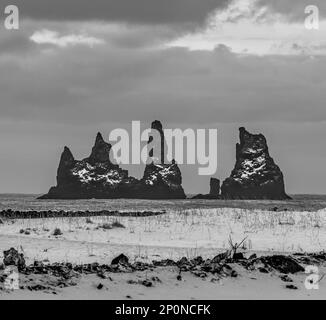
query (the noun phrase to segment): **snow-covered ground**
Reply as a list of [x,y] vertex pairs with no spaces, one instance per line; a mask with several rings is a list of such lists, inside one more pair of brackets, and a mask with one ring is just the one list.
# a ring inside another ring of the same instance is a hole
[[[158,216],[146,217],[117,217],[68,218],[9,220],[0,225],[0,257],[3,250],[12,247],[21,248],[26,252],[29,259],[49,259],[53,261],[63,261],[72,260],[76,262],[98,261],[107,262],[116,254],[123,252],[129,254],[131,258],[153,259],[191,257],[200,255],[205,256],[210,256],[229,248],[229,237],[234,242],[241,242],[245,237],[244,248],[249,251],[276,252],[311,252],[324,250],[326,246],[326,209],[314,212],[275,212],[228,208],[217,209],[203,209],[181,210]],[[61,229],[62,235],[54,236],[53,232],[57,228]],[[119,222],[123,227],[110,227],[115,222]]]
[[[117,299],[122,300],[129,300],[133,299],[142,300],[194,300],[203,299],[208,300],[241,299],[251,300],[256,299],[260,300],[269,299],[283,300],[292,299],[325,299],[326,291],[326,286],[322,279],[318,290],[307,290],[304,283],[307,276],[304,272],[295,275],[291,275],[292,285],[297,286],[296,290],[286,288],[287,283],[281,280],[278,274],[266,274],[258,272],[249,272],[238,266],[233,266],[240,275],[236,278],[226,278],[218,279],[218,277],[211,275],[204,279],[195,276],[189,273],[182,274],[182,281],[177,281],[178,270],[176,267],[164,268],[159,268],[152,271],[129,273],[120,273],[110,274],[110,279],[101,279],[95,275],[83,275],[76,286],[64,288],[56,288],[56,294],[51,294],[51,292],[23,290],[16,290],[12,292],[8,292],[0,291],[0,300],[7,299],[27,299],[31,300],[46,299],[80,299],[84,300],[97,299],[113,300]],[[155,282],[152,287],[148,288],[138,284],[130,283],[130,280],[136,282],[140,280],[150,279],[154,276],[159,278],[161,282]],[[49,280],[43,276],[37,275],[29,275],[28,278],[36,279],[27,283],[40,283],[44,285],[49,285]],[[100,282],[104,286],[100,291],[97,287]],[[325,268],[320,268],[321,275],[325,273]],[[24,275],[20,279],[24,284]]]
[[[4,220],[0,227],[0,262],[3,250],[13,247],[23,252],[28,264],[35,260],[54,262],[89,263],[94,262],[110,264],[113,258],[122,253],[128,256],[131,262],[138,260],[178,259],[184,256],[191,258],[200,255],[204,258],[210,258],[229,248],[229,238],[238,243],[245,239],[243,248],[249,256],[252,252],[259,254],[275,254],[281,252],[320,251],[326,248],[326,210],[311,212],[298,212],[288,211],[278,212],[230,208],[204,209],[196,209],[171,211],[160,216],[144,217],[94,217],[11,220]],[[91,298],[102,299],[241,299],[321,299],[325,298],[326,286],[322,280],[320,284],[320,290],[307,290],[304,285],[307,275],[303,272],[290,276],[297,290],[288,289],[277,273],[264,274],[258,271],[250,272],[239,266],[234,266],[239,274],[237,278],[229,278],[218,279],[213,274],[202,280],[189,273],[183,273],[183,281],[177,281],[178,270],[175,266],[145,272],[110,274],[112,280],[104,280],[94,275],[83,275],[76,286],[56,290],[58,294],[50,294],[45,291],[33,292],[26,290],[18,290],[11,292],[0,291],[0,299],[87,299]],[[130,284],[129,280],[137,281],[157,275],[162,282],[154,284],[153,288],[146,288],[141,285]],[[51,281],[45,276],[34,274],[28,276],[29,281],[34,280],[48,286]],[[320,266],[321,276],[326,272],[325,266]],[[61,230],[61,235],[53,235],[56,228]],[[96,289],[99,283],[104,285],[102,290]],[[23,274],[21,280],[25,282]]]

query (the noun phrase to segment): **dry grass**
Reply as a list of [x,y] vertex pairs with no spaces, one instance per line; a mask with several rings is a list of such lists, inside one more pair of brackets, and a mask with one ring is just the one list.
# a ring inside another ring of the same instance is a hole
[[60,228],[55,228],[53,232],[54,237],[55,236],[58,236],[63,235],[63,234]]
[[50,231],[55,226],[62,232],[60,240],[77,241],[87,247],[88,256],[96,255],[97,245],[101,243],[113,245],[129,245],[134,247],[133,252],[138,258],[146,258],[149,254],[146,247],[166,247],[166,251],[172,256],[176,250],[188,258],[203,254],[206,249],[225,250],[230,249],[229,235],[233,244],[240,244],[240,247],[248,250],[279,251],[319,251],[323,249],[326,241],[326,211],[310,212],[277,211],[273,212],[258,210],[214,208],[216,209],[200,209],[178,210],[163,215],[148,217],[108,217],[76,218],[31,219],[11,221],[0,225],[0,234],[18,235],[20,229],[29,229],[31,233],[28,237],[42,239],[53,238],[54,234]]

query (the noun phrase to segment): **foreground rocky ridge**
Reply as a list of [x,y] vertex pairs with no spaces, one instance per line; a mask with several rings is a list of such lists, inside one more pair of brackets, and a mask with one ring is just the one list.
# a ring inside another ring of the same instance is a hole
[[[149,210],[141,211],[128,211],[110,210],[90,211],[88,210],[84,211],[76,210],[78,211],[50,210],[46,210],[38,211],[34,210],[26,211],[22,211],[16,210],[9,209],[0,211],[0,218],[7,219],[45,219],[49,218],[82,217],[99,217],[103,216],[110,217],[108,216],[127,217],[146,217],[159,215],[166,214],[166,210],[156,211]],[[0,220],[0,224],[3,222]]]
[[[1,272],[6,269],[15,270],[19,273],[20,282],[19,289],[33,291],[43,291],[48,293],[57,294],[57,289],[79,285],[78,284],[82,275],[96,275],[99,280],[97,287],[100,290],[104,288],[103,282],[106,280],[113,281],[111,275],[118,273],[125,273],[144,272],[145,274],[156,269],[163,268],[174,268],[175,272],[175,281],[183,281],[184,274],[189,273],[195,277],[206,279],[211,278],[211,282],[216,282],[224,278],[237,278],[242,268],[249,272],[259,272],[263,274],[271,274],[278,276],[284,283],[291,283],[293,281],[290,275],[305,272],[304,266],[312,264],[320,266],[326,264],[326,256],[325,252],[315,253],[310,254],[306,253],[295,254],[290,256],[286,255],[274,255],[257,257],[257,254],[252,254],[247,258],[245,252],[238,252],[235,250],[231,250],[221,253],[210,259],[203,259],[201,256],[191,259],[184,257],[177,261],[168,259],[147,263],[139,261],[131,263],[128,257],[122,254],[113,259],[110,264],[105,264],[93,263],[77,265],[68,262],[64,263],[55,263],[51,264],[47,261],[36,261],[31,265],[27,266],[25,260],[24,255],[13,248],[11,249],[4,251],[4,255],[3,264],[0,264],[0,290],[6,289],[1,285],[6,283],[6,279],[11,274]],[[159,277],[147,278],[143,280],[127,280],[128,284],[137,284],[147,287],[153,287],[162,283]],[[294,284],[287,284],[285,288],[292,289],[298,289]],[[39,276],[33,279],[32,275]]]

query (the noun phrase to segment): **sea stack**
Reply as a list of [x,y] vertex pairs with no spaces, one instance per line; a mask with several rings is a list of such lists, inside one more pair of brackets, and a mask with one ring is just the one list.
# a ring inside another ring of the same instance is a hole
[[273,159],[269,154],[266,138],[261,134],[251,134],[242,127],[239,129],[240,133],[240,142],[236,146],[236,163],[230,177],[223,182],[221,189],[221,194],[223,199],[262,199],[279,200],[292,199],[285,193],[284,180],[283,175],[279,167],[275,164]]
[[[146,165],[143,178],[139,180],[128,175],[128,171],[121,169],[118,165],[111,161],[111,150],[112,146],[103,139],[101,133],[98,133],[90,156],[82,160],[75,160],[73,155],[69,148],[65,147],[61,157],[57,173],[57,186],[51,188],[47,194],[40,197],[40,199],[103,199],[126,198],[157,199],[182,199],[186,198],[184,191],[181,184],[182,180],[181,173],[177,165],[174,161],[170,164],[164,164],[164,148],[161,149],[161,159],[157,162]],[[160,136],[164,139],[164,135],[162,125],[158,120],[152,123],[152,129],[158,130]],[[154,149],[156,144],[154,140]]]
[[90,156],[80,161],[75,160],[69,148],[65,147],[61,157],[57,173],[57,186],[51,188],[48,194],[44,195],[39,199],[72,199],[111,198],[117,198],[121,196],[125,185],[131,185],[136,182],[136,179],[128,177],[128,171],[122,169],[117,165],[112,163],[110,160],[111,145],[105,142],[101,134],[102,133],[98,133]]
[[220,180],[215,178],[211,178],[210,181],[210,193],[208,194],[199,194],[193,197],[192,199],[205,199],[210,200],[219,199],[220,197]]
[[211,178],[210,181],[210,191],[209,196],[214,199],[218,199],[220,195],[220,180],[215,178]]
[[[153,141],[154,136],[150,136],[148,143],[152,143],[153,148],[149,150],[149,155],[150,163],[146,165],[143,177],[141,181],[142,186],[140,191],[145,193],[140,195],[140,198],[161,199],[185,199],[186,197],[185,193],[182,187],[182,176],[180,170],[174,159],[170,164],[166,164],[166,153],[167,153],[164,133],[162,125],[160,121],[156,120],[152,123],[151,128],[158,131],[160,137],[160,141]],[[159,159],[154,158],[155,154],[159,154]],[[154,149],[159,147],[158,152],[154,152]]]

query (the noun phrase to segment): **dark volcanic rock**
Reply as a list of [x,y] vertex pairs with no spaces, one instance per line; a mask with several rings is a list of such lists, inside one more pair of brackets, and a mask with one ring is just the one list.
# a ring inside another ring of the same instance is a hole
[[286,285],[287,290],[288,289],[296,290],[299,288],[297,286],[290,284],[291,285]]
[[270,267],[284,274],[288,274],[289,273],[293,274],[299,272],[304,272],[305,270],[296,260],[289,256],[275,255],[273,256],[267,256],[259,258],[258,258],[252,263],[257,264],[262,263],[266,268]]
[[295,258],[299,261],[305,264],[317,265],[324,264],[326,261],[326,252],[324,251],[320,252],[308,253],[298,253],[294,254]]
[[[142,217],[146,217],[160,215],[166,213],[166,210],[160,211],[119,211],[115,210],[111,211],[107,210],[93,211],[86,210],[80,211],[62,211],[64,210],[56,211],[49,210],[39,211],[33,211],[35,210],[27,211],[13,211],[10,209],[6,210],[0,211],[0,217],[3,217],[7,219],[40,219],[48,218],[79,217],[85,217],[89,218],[92,217],[105,216],[109,216]],[[25,229],[21,229],[21,233],[25,233]]]
[[156,130],[159,133],[160,139],[159,141],[155,141],[153,135],[151,135],[150,134],[148,143],[152,143],[153,144],[153,148],[149,150],[149,156],[150,158],[154,158],[154,150],[155,148],[159,148],[158,153],[158,159],[154,159],[154,160],[158,160],[157,162],[162,164],[166,163],[166,147],[164,133],[162,125],[160,121],[156,120],[152,122],[151,127],[152,130]]
[[25,267],[25,262],[24,255],[17,252],[19,251],[15,250],[17,249],[11,248],[8,250],[3,252],[4,259],[3,260],[3,264],[6,266],[12,265],[17,267],[19,271],[23,270]]
[[128,265],[129,263],[129,258],[123,254],[120,254],[120,255],[112,260],[111,265],[115,265],[120,264]]
[[293,282],[293,281],[289,276],[285,274],[286,275],[280,275],[280,279],[285,282]]
[[252,134],[246,131],[245,128],[240,128],[240,144],[237,144],[236,151],[236,163],[230,177],[224,181],[221,189],[222,193],[222,198],[227,199],[261,199],[280,200],[291,199],[285,192],[283,175],[279,167],[275,164],[273,159],[270,157],[266,139],[262,134]]
[[136,179],[128,177],[128,171],[122,169],[117,165],[111,163],[110,159],[111,145],[107,143],[103,140],[102,135],[98,132],[96,139],[95,144],[89,157],[79,161],[75,160],[69,148],[65,147],[60,162],[57,174],[57,186],[51,188],[48,194],[41,197],[41,199],[78,199],[101,198],[115,198],[119,197],[124,185],[136,183]]
[[215,178],[211,178],[210,181],[210,191],[209,195],[213,198],[214,198],[218,199],[220,194],[220,180]]
[[[57,173],[57,186],[50,189],[49,193],[39,198],[42,199],[93,199],[135,198],[152,199],[183,199],[186,197],[181,185],[182,181],[181,173],[177,165],[173,160],[172,164],[164,164],[164,157],[165,150],[164,145],[164,136],[162,125],[159,121],[154,121],[152,125],[152,130],[157,130],[161,141],[156,141],[150,140],[154,146],[149,153],[149,159],[154,161],[146,166],[143,178],[139,180],[129,176],[127,170],[123,170],[117,165],[111,162],[111,145],[105,142],[101,134],[97,134],[96,140],[90,156],[80,161],[75,160],[69,148],[65,147],[63,151]],[[156,162],[152,159],[153,149],[158,144],[162,145],[161,155]]]
[[186,195],[185,194],[181,184],[182,182],[181,172],[177,164],[157,164],[153,163],[146,166],[143,178],[141,181],[141,186],[138,190],[138,198],[155,199],[185,199]]
[[98,133],[96,139],[94,147],[92,148],[92,152],[88,159],[88,161],[91,165],[95,165],[98,163],[105,163],[109,166],[113,167],[110,160],[110,154],[112,146],[104,141],[103,137],[102,137],[101,133]]
[[220,180],[215,178],[211,178],[210,181],[210,193],[208,194],[199,194],[193,197],[192,199],[206,199],[210,200],[219,199],[220,197]]
[[153,285],[154,284],[150,281],[148,280],[144,280],[140,283],[144,286],[147,287],[152,287]]
[[150,135],[148,143],[152,148],[149,151],[149,162],[145,168],[144,175],[141,181],[141,186],[138,190],[139,194],[138,195],[139,198],[160,199],[185,199],[186,196],[182,187],[182,178],[181,171],[173,159],[171,164],[166,164],[166,153],[167,153],[164,133],[161,122],[155,119],[151,126],[152,130],[156,130],[159,134],[159,141],[156,141],[154,135]]
[[221,253],[214,257],[211,261],[213,263],[221,263],[221,262],[226,260],[226,259],[230,258],[231,254],[230,250],[225,252]]

